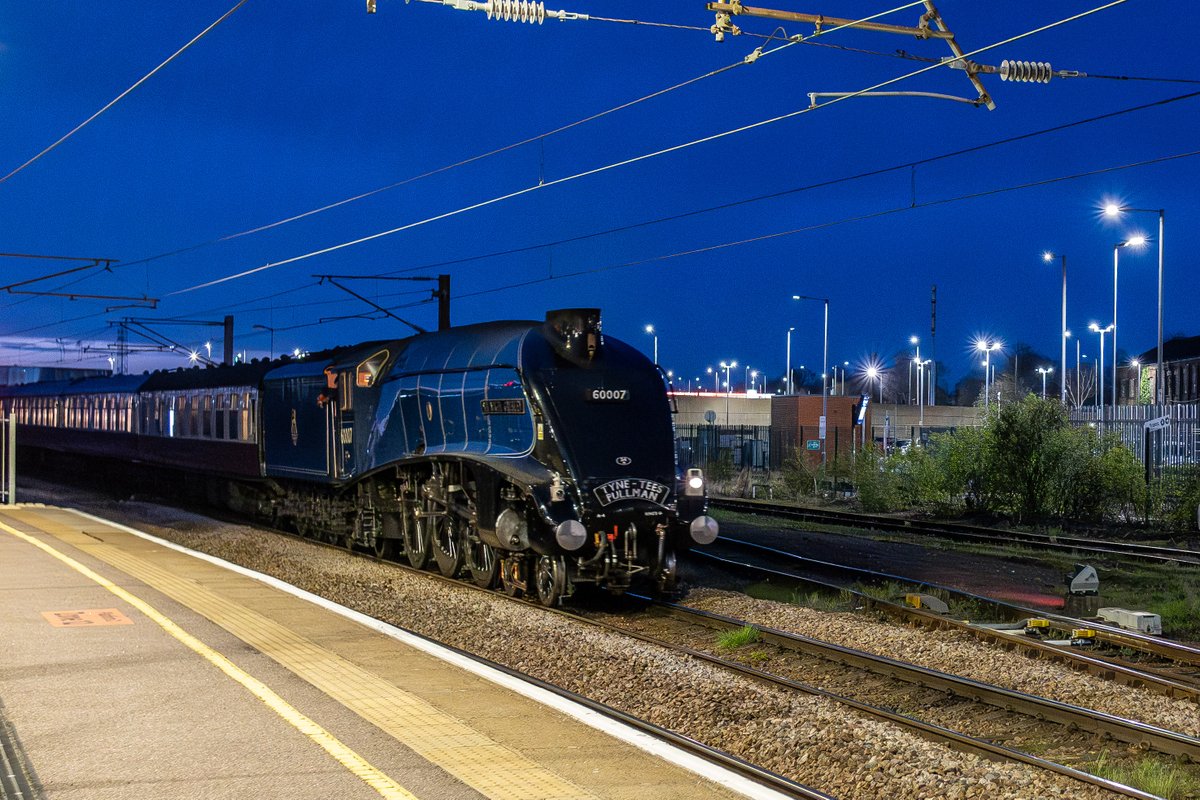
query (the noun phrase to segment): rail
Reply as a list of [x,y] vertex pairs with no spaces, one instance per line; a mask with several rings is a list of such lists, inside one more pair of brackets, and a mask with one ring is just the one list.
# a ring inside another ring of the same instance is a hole
[[861,513],[808,508],[774,502],[728,498],[710,498],[710,507],[755,514],[764,514],[820,524],[847,526],[887,531],[927,534],[954,540],[1009,545],[1016,543],[1027,544],[1053,550],[1125,556],[1150,561],[1200,565],[1200,551],[1128,542],[1116,542],[1008,529],[998,529],[955,522],[919,520]]
[[[825,581],[777,568],[779,559],[789,559],[801,564],[815,564],[821,568],[845,569],[847,575],[870,572],[812,560],[797,555],[728,537],[724,537],[703,551],[693,551],[690,556],[717,563],[726,568],[749,572],[757,576],[789,580],[831,593],[850,592],[866,607],[928,627],[952,628],[1007,648],[1020,648],[1034,657],[1047,658],[1071,662],[1074,667],[1100,677],[1133,686],[1141,686],[1167,696],[1200,702],[1200,688],[1144,669],[1136,669],[1095,656],[1021,635],[1015,635],[876,597],[850,588],[848,584]],[[774,562],[770,567],[724,557],[718,553],[722,547],[760,554]],[[954,593],[970,598],[987,599],[939,587],[939,591]],[[1077,621],[1074,628],[1084,624]]]

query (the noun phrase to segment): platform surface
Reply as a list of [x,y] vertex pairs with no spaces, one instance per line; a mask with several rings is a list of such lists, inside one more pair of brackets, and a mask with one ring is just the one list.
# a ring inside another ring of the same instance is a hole
[[196,798],[286,798],[296,800],[495,798],[499,800],[732,798],[747,796],[729,774],[710,780],[629,743],[364,625],[261,581],[68,509],[20,505],[0,508],[0,711],[31,769],[34,787],[49,800]]

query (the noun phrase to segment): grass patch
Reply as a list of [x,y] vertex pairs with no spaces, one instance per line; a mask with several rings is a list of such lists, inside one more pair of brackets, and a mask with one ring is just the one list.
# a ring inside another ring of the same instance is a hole
[[731,651],[747,645],[758,643],[760,639],[760,631],[753,626],[747,625],[737,629],[724,632],[718,635],[716,642],[718,650]]
[[1091,771],[1098,776],[1134,787],[1169,800],[1181,800],[1195,795],[1200,789],[1200,785],[1194,775],[1182,766],[1166,762],[1159,758],[1147,757],[1131,762],[1118,762],[1109,758],[1107,752],[1103,752],[1092,766]]

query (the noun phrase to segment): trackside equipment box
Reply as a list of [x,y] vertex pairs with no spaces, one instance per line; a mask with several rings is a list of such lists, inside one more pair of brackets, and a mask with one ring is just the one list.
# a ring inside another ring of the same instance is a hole
[[1152,635],[1161,635],[1162,631],[1161,619],[1159,615],[1148,612],[1136,611],[1131,611],[1121,608],[1107,607],[1099,609],[1097,613],[1100,618],[1126,629]]

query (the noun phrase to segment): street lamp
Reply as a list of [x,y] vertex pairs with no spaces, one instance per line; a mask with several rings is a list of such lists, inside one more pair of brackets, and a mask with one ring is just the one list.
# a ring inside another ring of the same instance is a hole
[[730,380],[730,370],[738,366],[737,361],[726,362],[722,360],[719,364],[719,368],[725,370],[725,379],[727,394],[727,405],[726,424],[729,425],[730,413],[730,398],[732,391]]
[[706,369],[707,374],[713,375],[714,383],[714,393],[719,393],[719,378],[713,367],[709,366]]
[[645,326],[645,332],[653,336],[654,343],[653,344],[653,360],[656,365],[658,364],[658,337],[653,325],[649,324]]
[[821,452],[822,466],[826,463],[827,454],[826,447],[825,425],[827,418],[827,391],[825,383],[825,379],[828,373],[828,338],[829,304],[828,298],[823,298],[799,295],[793,295],[792,300],[810,300],[822,302],[824,307],[823,350],[822,373],[822,405],[821,426],[819,430],[821,445]]
[[877,380],[878,384],[879,398],[878,402],[882,405],[882,374],[878,367],[874,365],[869,365],[866,370],[866,375],[869,380]]
[[1042,375],[1042,400],[1046,399],[1046,378],[1048,374],[1053,372],[1053,367],[1045,368],[1040,367],[1035,370]]
[[[1104,374],[1104,335],[1110,332],[1114,332],[1114,341],[1115,339],[1115,325],[1111,324],[1101,329],[1097,323],[1091,323],[1088,328],[1099,335],[1100,339],[1100,357],[1098,366],[1097,379],[1098,386],[1097,405],[1101,420],[1103,422],[1104,389],[1103,384]],[[1114,380],[1114,393],[1115,391],[1115,378]],[[1115,411],[1115,401],[1114,403],[1114,413]]]
[[932,359],[927,359],[923,360],[916,360],[917,372],[918,401],[919,411],[919,427],[923,427],[923,417],[925,394],[924,374],[927,367],[932,364]]
[[992,351],[1000,349],[1002,343],[988,339],[978,339],[975,344],[976,350],[985,353],[985,385],[984,389],[985,395],[985,414],[990,407],[990,355]]
[[[915,356],[912,360],[912,364],[920,364],[920,340],[918,336],[912,335],[909,340],[911,344],[915,347]],[[912,367],[910,364],[909,393],[909,402],[911,405],[912,385]],[[918,373],[917,381],[918,405],[920,402],[920,377]]]
[[1158,286],[1157,353],[1154,403],[1159,404],[1164,403],[1165,383],[1163,379],[1163,259],[1164,218],[1165,213],[1164,209],[1148,209],[1123,206],[1113,203],[1108,203],[1105,208],[1105,215],[1115,217],[1124,212],[1157,213],[1159,222],[1158,235]]
[[786,394],[793,395],[793,380],[791,366],[791,335],[795,328],[790,326],[787,332],[786,361],[786,382],[787,390]]
[[1135,399],[1135,404],[1141,405],[1142,364],[1140,360],[1135,358],[1131,360],[1130,365],[1137,369],[1137,382],[1136,382],[1134,395]]
[[1117,300],[1118,256],[1120,248],[1130,246],[1139,247],[1145,244],[1145,236],[1136,235],[1123,242],[1116,243],[1113,247],[1113,320],[1112,324],[1113,350],[1112,383],[1112,396],[1111,401],[1115,412],[1117,401],[1117,391],[1116,387],[1117,377],[1117,334],[1116,330],[1117,318]]
[[[1066,327],[1067,307],[1067,281],[1066,258],[1064,254],[1060,254],[1056,257],[1061,258],[1062,288],[1061,329],[1061,379],[1060,402],[1066,406],[1066,386],[1065,377],[1067,373],[1066,352],[1066,341],[1070,334]],[[1044,251],[1043,260],[1048,263],[1053,261],[1056,255],[1050,251]]]

